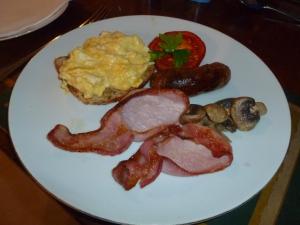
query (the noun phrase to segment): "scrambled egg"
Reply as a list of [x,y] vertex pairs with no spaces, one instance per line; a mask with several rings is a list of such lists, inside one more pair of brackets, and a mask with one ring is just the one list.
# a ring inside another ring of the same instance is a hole
[[82,46],[76,48],[70,52],[69,57],[62,65],[59,70],[59,75],[62,80],[62,88],[66,89],[67,84],[71,85],[82,92],[85,98],[91,97],[94,95],[101,96],[105,89],[105,88],[110,87],[121,90],[126,90],[137,87],[143,82],[142,75],[147,69],[150,62],[149,49],[144,44],[141,38],[136,35],[126,35],[120,32],[103,32],[97,37],[92,37],[86,40]]

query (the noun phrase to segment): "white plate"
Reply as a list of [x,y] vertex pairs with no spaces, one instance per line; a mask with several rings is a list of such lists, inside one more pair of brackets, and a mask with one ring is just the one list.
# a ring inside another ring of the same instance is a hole
[[[129,16],[104,20],[67,33],[38,53],[24,69],[15,86],[11,98],[9,110],[9,123],[11,136],[17,152],[25,167],[40,184],[57,198],[70,206],[96,217],[124,224],[178,224],[204,220],[226,212],[242,204],[262,189],[277,171],[287,151],[291,129],[291,124],[288,104],[282,88],[268,67],[248,49],[236,41],[218,31],[196,23],[173,18],[154,16]],[[56,148],[46,138],[47,133],[58,123],[66,124],[74,132],[83,132],[98,128],[100,117],[114,105],[102,106],[88,106],[81,103],[71,95],[61,90],[53,64],[54,57],[66,55],[70,50],[79,45],[87,38],[103,31],[115,31],[117,30],[130,34],[139,34],[147,44],[159,33],[175,30],[186,30],[194,32],[202,37],[207,47],[207,53],[202,64],[217,61],[227,64],[232,69],[232,78],[228,85],[221,89],[191,98],[192,103],[205,104],[229,97],[250,96],[266,104],[269,111],[261,120],[255,129],[249,132],[236,132],[228,135],[232,141],[234,156],[233,164],[225,170],[216,173],[183,178],[161,174],[156,181],[143,189],[138,186],[130,191],[126,191],[112,179],[111,170],[121,160],[126,159],[138,149],[139,143],[132,144],[129,150],[115,157],[103,156],[92,153],[71,153]]]
[[68,5],[68,0],[53,0],[49,1],[31,0],[22,1],[16,0],[1,0],[0,15],[0,41],[9,39],[21,36],[34,31],[43,27],[50,23],[60,16],[66,9]]

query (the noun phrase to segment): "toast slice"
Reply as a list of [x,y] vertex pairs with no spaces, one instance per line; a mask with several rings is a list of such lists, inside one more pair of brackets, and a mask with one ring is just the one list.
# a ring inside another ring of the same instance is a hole
[[[70,85],[67,85],[68,90],[78,99],[85,104],[93,104],[95,105],[106,104],[118,101],[128,94],[131,90],[141,88],[148,82],[150,78],[154,71],[154,65],[149,65],[148,69],[144,72],[143,77],[143,81],[139,87],[135,88],[131,88],[127,90],[126,91],[117,89],[110,87],[106,88],[101,96],[96,96],[96,95],[89,98],[85,98],[83,94],[79,90],[74,87]],[[57,72],[59,74],[59,69],[62,65],[64,61],[68,59],[68,57],[66,56],[61,56],[63,57],[59,57],[54,60],[54,64]],[[60,79],[59,75],[58,77]]]

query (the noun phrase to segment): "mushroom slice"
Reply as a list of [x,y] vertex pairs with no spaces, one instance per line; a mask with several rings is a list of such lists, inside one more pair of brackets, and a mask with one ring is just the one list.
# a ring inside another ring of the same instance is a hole
[[228,118],[228,119],[223,122],[219,124],[218,123],[218,127],[221,127],[219,128],[218,129],[228,130],[226,131],[235,132],[237,130],[237,126],[231,117]]
[[250,130],[255,127],[255,126],[260,119],[260,113],[256,104],[254,99],[250,97],[240,97],[235,99],[234,100],[231,109],[231,116],[233,120],[237,126],[239,130],[243,131],[247,131]]
[[216,102],[216,104],[220,105],[221,106],[225,109],[228,114],[229,115],[230,115],[230,111],[234,100],[234,98],[225,98],[227,99],[223,99]]
[[260,114],[261,115],[259,116],[264,115],[267,113],[267,109],[266,105],[262,102],[256,102],[256,106]]
[[190,104],[189,108],[186,113],[182,114],[180,118],[180,122],[181,124],[192,123],[197,123],[201,121],[206,115],[206,112],[203,106],[195,104]]
[[215,104],[209,104],[205,106],[205,108],[206,112],[210,120],[216,123],[221,123],[225,121],[228,117],[228,114],[225,109],[221,105]]
[[215,127],[216,124],[207,117],[209,116],[206,116],[202,118],[201,121],[198,122],[200,125],[212,128],[216,128]]

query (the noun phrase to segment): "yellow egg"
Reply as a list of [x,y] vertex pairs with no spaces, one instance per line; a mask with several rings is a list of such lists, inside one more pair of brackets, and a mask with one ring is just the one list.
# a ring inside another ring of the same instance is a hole
[[101,96],[106,87],[110,87],[121,90],[126,90],[137,87],[143,82],[142,76],[150,64],[149,50],[140,37],[136,35],[129,35],[119,32],[103,32],[97,37],[91,37],[84,42],[82,46],[78,47],[71,51],[68,58],[60,68],[59,73],[63,89],[68,84],[74,87],[82,92],[86,98],[92,97],[94,95]]

